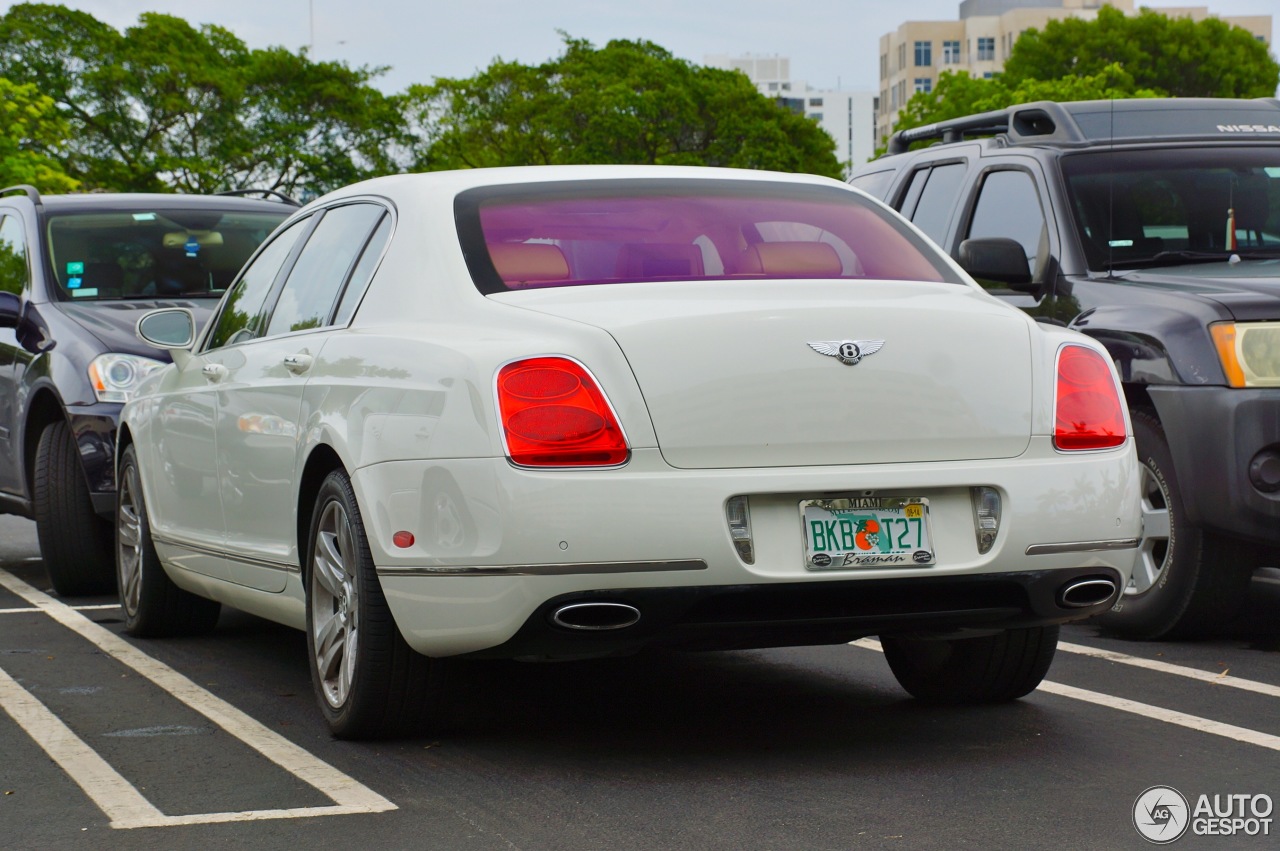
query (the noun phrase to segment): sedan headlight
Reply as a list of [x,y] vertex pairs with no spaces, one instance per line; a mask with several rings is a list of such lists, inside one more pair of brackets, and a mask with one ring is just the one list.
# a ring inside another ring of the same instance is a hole
[[129,400],[143,380],[152,372],[164,366],[164,362],[130,354],[108,353],[99,356],[92,361],[88,368],[89,379],[98,402],[114,402],[123,403]]
[[1224,322],[1211,325],[1210,330],[1229,385],[1233,387],[1257,387],[1280,386],[1280,323],[1244,323]]

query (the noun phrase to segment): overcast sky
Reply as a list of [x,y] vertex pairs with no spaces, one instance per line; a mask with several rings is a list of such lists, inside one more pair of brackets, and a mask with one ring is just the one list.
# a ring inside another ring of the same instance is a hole
[[[960,0],[596,0],[201,0],[72,0],[61,5],[81,9],[122,31],[147,10],[182,16],[194,24],[213,23],[231,30],[251,47],[281,45],[294,49],[309,45],[314,59],[344,61],[352,65],[391,66],[376,85],[389,92],[438,77],[466,77],[498,57],[534,65],[561,53],[559,29],[600,46],[615,38],[651,40],[680,57],[700,64],[708,54],[789,56],[792,78],[819,88],[877,89],[878,38],[908,20],[957,20]],[[1219,15],[1280,15],[1276,0],[1217,0],[1204,4]],[[1193,0],[1149,0],[1150,7],[1197,5]],[[0,0],[0,11],[15,4]]]

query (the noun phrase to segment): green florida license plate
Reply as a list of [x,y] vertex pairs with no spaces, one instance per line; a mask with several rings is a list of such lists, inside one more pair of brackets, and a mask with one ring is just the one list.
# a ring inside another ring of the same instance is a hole
[[936,563],[930,536],[928,502],[922,498],[896,497],[856,497],[806,500],[799,503],[804,530],[806,568],[812,570],[831,570],[862,567],[903,566],[927,566]]

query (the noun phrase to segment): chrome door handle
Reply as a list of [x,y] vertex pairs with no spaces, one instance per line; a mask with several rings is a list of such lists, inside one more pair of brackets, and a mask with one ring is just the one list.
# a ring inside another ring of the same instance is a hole
[[226,367],[222,364],[210,363],[201,367],[201,372],[204,377],[212,382],[220,381],[226,376],[228,371]]
[[286,369],[295,374],[301,374],[307,371],[313,363],[313,358],[309,354],[301,353],[288,355],[283,358],[283,364]]

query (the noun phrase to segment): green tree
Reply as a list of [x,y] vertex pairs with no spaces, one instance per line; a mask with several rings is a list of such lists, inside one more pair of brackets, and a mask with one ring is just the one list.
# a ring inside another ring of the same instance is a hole
[[66,192],[76,189],[79,183],[64,172],[60,162],[48,152],[58,149],[66,135],[66,124],[58,115],[52,98],[41,95],[33,85],[19,85],[0,76],[0,186],[28,183],[45,192]]
[[307,189],[321,191],[391,169],[389,150],[403,141],[397,99],[384,96],[370,85],[381,69],[350,68],[340,63],[318,63],[283,49],[249,50],[233,33],[212,25],[195,28],[180,18],[148,12],[122,34],[86,13],[51,4],[16,4],[0,20],[0,76],[34,85],[53,100],[69,131],[65,141],[67,172],[89,187],[129,191],[213,191],[249,185],[291,192]]
[[412,151],[415,170],[539,164],[620,163],[724,166],[841,175],[832,140],[817,124],[759,94],[742,73],[698,66],[676,57],[652,42],[615,40],[599,50],[585,40],[564,36],[565,48],[561,56],[535,67],[499,59],[469,79],[444,78],[409,89],[406,106],[411,125],[418,129],[419,139]]
[[1131,78],[1135,87],[1178,97],[1265,97],[1274,95],[1280,78],[1280,66],[1262,43],[1248,31],[1213,16],[1199,21],[1183,16],[1170,16],[1145,8],[1130,17],[1110,6],[1103,6],[1094,21],[1072,18],[1047,23],[1043,30],[1029,29],[1016,41],[1003,71],[1013,87],[1025,80],[1051,80],[1098,74],[1108,66],[1117,65]]

